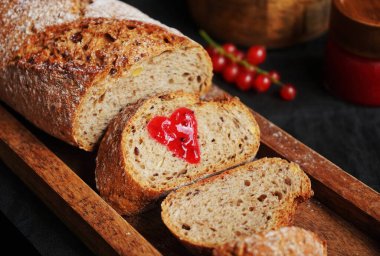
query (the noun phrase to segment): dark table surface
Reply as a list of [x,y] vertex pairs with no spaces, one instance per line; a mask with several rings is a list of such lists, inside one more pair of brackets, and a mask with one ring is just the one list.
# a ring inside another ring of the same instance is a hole
[[[214,82],[230,93],[239,97],[245,103],[310,147],[329,159],[360,180],[374,189],[380,192],[380,108],[373,108],[354,105],[342,101],[330,95],[323,86],[323,58],[326,35],[313,41],[285,49],[269,51],[264,68],[278,70],[282,76],[283,80],[294,83],[298,89],[298,98],[291,102],[285,102],[279,99],[274,88],[268,93],[258,95],[253,92],[241,92],[232,86],[225,83],[216,75]],[[22,251],[26,252],[30,255],[93,255],[60,221],[1,161],[0,163],[0,232],[2,236],[2,247],[13,249],[13,254]],[[182,0],[136,0],[127,1],[152,17],[168,25],[178,29],[188,36],[197,41],[202,42],[197,33],[198,28],[192,21],[186,9],[186,3]],[[11,245],[11,241],[17,241],[20,246],[15,247]]]

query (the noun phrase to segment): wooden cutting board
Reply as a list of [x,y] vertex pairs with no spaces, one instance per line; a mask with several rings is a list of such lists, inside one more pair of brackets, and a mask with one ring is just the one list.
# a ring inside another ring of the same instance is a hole
[[[3,104],[0,104],[0,158],[95,254],[100,255],[191,255],[171,234],[161,221],[159,205],[150,211],[135,217],[124,218],[118,214],[97,194],[94,183],[95,153],[89,153],[70,146],[40,131]],[[299,164],[312,180],[312,185],[315,195],[313,199],[301,205],[297,210],[294,224],[313,231],[327,241],[329,255],[380,255],[380,194],[370,188],[294,138],[260,115],[253,111],[261,130],[261,146],[257,157],[272,156],[279,156]],[[216,97],[224,92],[215,87],[211,97]]]

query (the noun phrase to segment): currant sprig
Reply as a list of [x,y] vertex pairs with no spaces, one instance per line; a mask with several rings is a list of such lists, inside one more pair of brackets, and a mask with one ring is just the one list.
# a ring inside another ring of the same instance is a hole
[[201,36],[206,42],[208,45],[206,49],[210,56],[213,64],[213,69],[215,73],[221,73],[223,77],[227,82],[236,84],[238,88],[244,91],[248,90],[252,88],[259,92],[264,92],[268,90],[272,83],[280,87],[280,95],[283,100],[293,100],[296,95],[296,88],[291,84],[285,84],[281,82],[279,73],[276,71],[267,71],[257,66],[266,60],[266,48],[258,45],[250,47],[246,55],[242,51],[238,50],[234,44],[228,43],[221,45],[212,39],[204,30],[200,30],[199,32]]

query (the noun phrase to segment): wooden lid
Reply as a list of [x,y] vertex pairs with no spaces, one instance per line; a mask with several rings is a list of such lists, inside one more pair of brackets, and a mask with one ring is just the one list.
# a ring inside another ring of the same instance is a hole
[[332,37],[343,47],[349,51],[361,56],[372,58],[380,59],[380,0],[333,0],[330,29]]

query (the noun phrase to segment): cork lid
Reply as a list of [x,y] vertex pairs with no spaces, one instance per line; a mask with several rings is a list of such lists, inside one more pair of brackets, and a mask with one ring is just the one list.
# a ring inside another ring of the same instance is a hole
[[349,51],[361,56],[371,58],[380,59],[380,0],[333,0],[333,3],[331,16],[330,29],[331,36],[344,48]]

